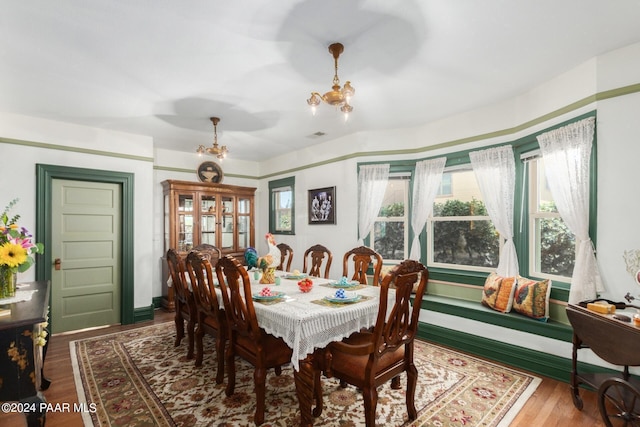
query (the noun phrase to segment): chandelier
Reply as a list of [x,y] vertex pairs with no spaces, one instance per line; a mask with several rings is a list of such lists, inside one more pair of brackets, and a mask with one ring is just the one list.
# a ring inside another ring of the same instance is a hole
[[211,117],[210,120],[212,121],[214,128],[214,142],[212,146],[207,148],[203,145],[200,145],[197,150],[198,155],[201,156],[206,152],[215,156],[221,160],[225,158],[228,154],[228,150],[226,146],[219,146],[217,139],[217,125],[220,120],[218,117]]
[[323,101],[330,105],[334,106],[344,113],[346,121],[353,108],[349,103],[355,92],[355,90],[347,80],[341,89],[339,77],[338,76],[338,58],[345,48],[341,43],[334,43],[329,46],[329,52],[334,56],[335,69],[332,90],[322,95],[317,92],[311,92],[311,97],[306,101],[313,111],[311,112],[315,115],[316,107]]

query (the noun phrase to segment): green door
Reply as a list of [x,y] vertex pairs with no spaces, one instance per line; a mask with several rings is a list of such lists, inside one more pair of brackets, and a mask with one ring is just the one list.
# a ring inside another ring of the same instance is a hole
[[120,271],[121,265],[121,225],[120,184],[53,179],[52,184],[52,234],[50,255],[54,261],[51,277],[51,324],[53,333],[75,330],[98,326],[117,324],[121,322],[120,308],[121,295]]

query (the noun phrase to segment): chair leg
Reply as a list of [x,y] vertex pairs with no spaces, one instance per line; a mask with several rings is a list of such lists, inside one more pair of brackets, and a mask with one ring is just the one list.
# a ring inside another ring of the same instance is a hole
[[230,339],[225,355],[228,375],[228,382],[225,391],[226,396],[230,396],[233,395],[235,387],[235,354],[234,354],[232,341]]
[[224,366],[225,356],[224,352],[226,340],[223,331],[218,331],[218,335],[216,338],[216,351],[217,365],[216,384],[222,384],[224,377]]
[[195,367],[201,367],[203,360],[203,343],[204,329],[199,321],[197,327],[196,325],[195,334],[196,354]]
[[348,387],[348,383],[346,381],[342,380],[341,379],[339,384],[341,388],[345,388]]
[[274,371],[276,376],[280,376],[282,372],[282,366],[276,366],[274,369]]
[[176,329],[176,338],[174,344],[175,347],[178,347],[180,345],[181,341],[184,336],[184,321],[180,310],[179,307],[176,307],[176,312],[174,320]]
[[265,403],[266,371],[265,368],[256,368],[254,371],[254,378],[256,397],[256,409],[254,417],[254,422],[257,426],[264,422]]
[[366,427],[375,427],[376,411],[378,395],[375,385],[370,385],[363,388],[363,393],[365,416],[365,421]]
[[195,321],[192,315],[187,323],[187,330],[188,346],[187,359],[190,360],[194,358],[194,354],[195,332]]
[[401,387],[400,376],[396,376],[392,378],[391,384],[391,388],[395,390],[400,389]]
[[412,362],[407,368],[407,381],[406,402],[408,415],[410,420],[413,420],[417,418],[417,411],[415,405],[415,392],[417,383],[418,373],[415,366]]

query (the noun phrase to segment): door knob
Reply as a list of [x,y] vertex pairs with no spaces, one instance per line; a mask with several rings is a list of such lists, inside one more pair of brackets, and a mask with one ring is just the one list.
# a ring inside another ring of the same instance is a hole
[[56,258],[54,261],[54,269],[56,270],[60,270],[61,268],[61,260],[60,258]]

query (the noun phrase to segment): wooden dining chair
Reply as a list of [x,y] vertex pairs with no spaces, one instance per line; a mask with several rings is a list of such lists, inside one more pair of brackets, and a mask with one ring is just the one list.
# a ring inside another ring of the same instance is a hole
[[[329,278],[329,274],[332,261],[332,254],[330,250],[324,246],[319,244],[317,244],[307,249],[304,254],[303,265],[303,273],[307,273],[311,276]],[[326,258],[326,263],[324,267],[324,274],[322,274],[322,265]]]
[[349,265],[353,265],[354,272],[350,279],[356,280],[362,284],[368,284],[368,280],[367,273],[370,266],[373,266],[373,277],[372,284],[375,286],[379,286],[380,282],[380,278],[383,262],[382,256],[371,248],[365,246],[361,246],[352,249],[345,253],[343,260],[343,277],[349,277]]
[[275,368],[276,375],[281,374],[281,366],[290,362],[292,355],[292,350],[282,339],[267,333],[259,325],[256,317],[249,277],[245,268],[234,257],[227,255],[218,262],[216,272],[224,302],[225,312],[229,333],[229,345],[226,351],[226,359],[228,375],[228,382],[225,392],[227,396],[233,395],[235,386],[235,356],[240,357],[254,366],[254,378],[257,403],[253,422],[257,425],[264,423],[266,374],[267,369]]
[[201,244],[194,247],[193,250],[200,252],[211,262],[212,268],[214,268],[218,260],[222,257],[222,253],[220,249],[213,245],[209,244]]
[[293,249],[288,244],[284,243],[277,244],[277,246],[280,251],[281,255],[281,262],[277,269],[282,270],[289,272],[290,270],[293,257]]
[[176,332],[175,347],[179,346],[185,335],[185,320],[187,323],[187,340],[188,344],[187,359],[192,359],[194,356],[194,330],[197,317],[195,303],[192,292],[188,288],[185,278],[184,264],[182,259],[178,253],[173,249],[168,249],[166,256],[166,260],[174,294],[175,312],[175,322]]
[[186,260],[186,266],[191,281],[197,315],[197,321],[195,333],[196,353],[195,366],[201,366],[203,361],[203,342],[204,334],[207,333],[215,337],[216,343],[216,358],[217,364],[216,383],[222,383],[224,376],[224,352],[227,335],[226,317],[220,307],[215,288],[214,275],[212,271],[211,263],[203,253],[194,250],[189,253]]
[[[366,427],[374,427],[378,396],[377,387],[390,380],[392,389],[400,388],[399,374],[407,372],[406,403],[409,419],[414,420],[417,416],[415,404],[415,392],[418,373],[413,361],[414,345],[422,299],[427,287],[428,271],[426,267],[414,260],[405,260],[385,276],[380,287],[380,301],[376,323],[373,329],[357,332],[342,341],[329,344],[325,351],[325,375],[332,376],[361,389],[363,393]],[[395,285],[395,301],[387,317],[389,286]],[[412,289],[419,280],[417,291],[412,302]]]

